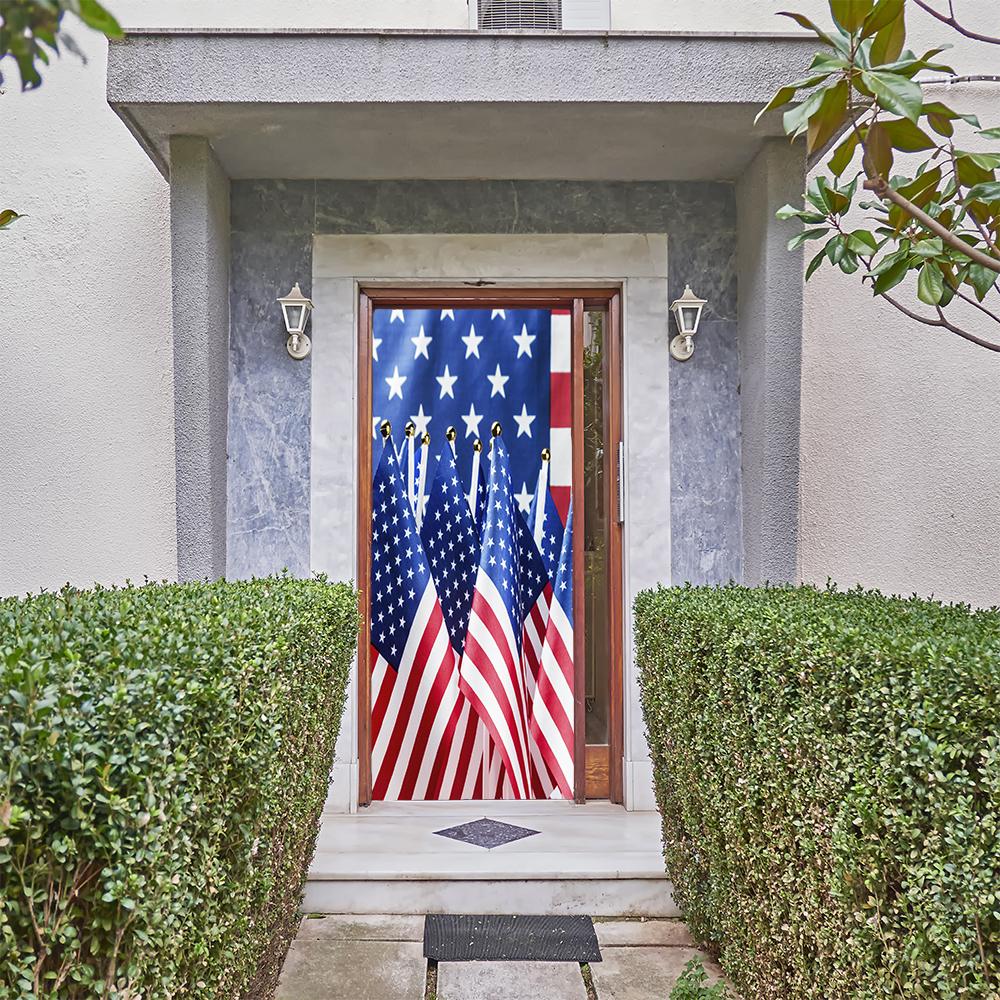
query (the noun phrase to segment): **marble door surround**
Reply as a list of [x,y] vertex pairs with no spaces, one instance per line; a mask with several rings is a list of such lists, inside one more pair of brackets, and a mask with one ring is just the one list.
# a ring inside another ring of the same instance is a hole
[[[631,604],[640,589],[670,581],[671,526],[666,499],[670,497],[669,329],[666,234],[429,235],[316,235],[313,244],[312,298],[314,302],[311,404],[310,565],[334,579],[357,579],[357,491],[366,486],[357,477],[358,444],[357,405],[359,289],[366,285],[433,287],[487,279],[502,287],[622,286],[624,489],[623,566],[623,622],[626,641],[631,632]],[[624,787],[625,808],[635,810],[655,809],[648,749],[645,739],[631,642],[623,641]],[[358,797],[357,677],[354,673],[338,745],[327,812],[356,812]]]

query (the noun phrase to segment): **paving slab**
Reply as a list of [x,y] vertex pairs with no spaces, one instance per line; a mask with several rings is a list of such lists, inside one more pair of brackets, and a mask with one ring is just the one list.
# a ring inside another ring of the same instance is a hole
[[695,942],[683,921],[664,919],[649,919],[645,920],[595,920],[594,925],[600,947],[625,946],[678,946],[695,947]]
[[387,941],[423,941],[424,929],[424,918],[420,916],[396,915],[335,915],[329,916],[303,917],[297,935],[298,940],[321,938],[344,940]]
[[586,1000],[587,996],[579,964],[567,962],[532,962],[500,961],[496,962],[448,962],[438,964],[438,1000]]
[[275,1000],[423,1000],[426,983],[426,963],[423,957],[421,943],[413,941],[351,941],[328,938],[297,939],[293,943],[286,958]]
[[[624,947],[602,947],[603,962],[590,964],[595,989],[600,1000],[666,1000],[689,959],[699,955],[698,949],[688,947],[628,946]],[[711,985],[721,977],[721,970],[705,956],[701,956]]]

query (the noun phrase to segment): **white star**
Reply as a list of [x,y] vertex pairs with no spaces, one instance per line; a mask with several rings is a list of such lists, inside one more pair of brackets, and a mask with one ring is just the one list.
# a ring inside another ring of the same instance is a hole
[[518,426],[517,438],[526,434],[529,438],[532,437],[531,424],[536,418],[534,415],[528,415],[526,409],[526,404],[523,404],[521,414],[514,414],[514,419]]
[[470,404],[470,410],[468,415],[462,415],[461,419],[466,423],[466,437],[472,436],[479,437],[479,425],[483,418],[482,414],[477,415],[474,408],[474,404]]
[[429,360],[427,346],[431,343],[433,338],[426,336],[423,325],[420,325],[418,337],[410,338],[415,347],[414,360],[422,355]]
[[493,309],[491,315],[491,320],[498,316],[501,318],[506,319],[506,314],[505,310],[501,309]]
[[518,346],[517,359],[524,354],[532,358],[531,347],[532,342],[536,339],[535,335],[529,335],[527,331],[526,324],[522,324],[522,331],[520,335],[516,335],[512,338]]
[[373,338],[372,344],[373,360],[377,362],[379,360],[378,353],[378,349],[383,341],[379,338]]
[[469,334],[460,338],[466,345],[466,353],[465,357],[468,358],[474,355],[479,359],[479,345],[484,338],[481,336],[476,335],[474,325],[471,325]]
[[453,321],[455,318],[454,313],[454,309],[445,309],[441,311],[440,319],[442,320],[449,316]]
[[517,502],[522,512],[527,513],[530,511],[531,503],[533,496],[527,489],[526,483],[523,480],[521,492],[514,494],[514,498]]
[[495,374],[486,376],[491,385],[491,398],[497,394],[505,398],[505,385],[510,377],[502,374],[499,363],[497,363]]
[[404,310],[399,309],[391,310],[390,323],[396,321],[397,319],[401,322],[405,322]]
[[450,374],[449,366],[446,365],[443,375],[435,377],[440,386],[440,393],[439,398],[444,398],[446,395],[454,399],[453,385],[459,378]]
[[432,417],[424,414],[422,403],[418,408],[418,413],[411,415],[411,419],[416,427],[416,439],[419,441],[427,430],[427,427]]
[[373,416],[373,428],[372,435],[374,439],[378,434],[378,430],[381,420],[380,416]]
[[384,378],[389,387],[389,400],[398,395],[401,400],[403,399],[402,388],[403,383],[407,380],[407,376],[400,376],[398,370],[398,366],[394,366],[394,371],[393,375],[389,377]]

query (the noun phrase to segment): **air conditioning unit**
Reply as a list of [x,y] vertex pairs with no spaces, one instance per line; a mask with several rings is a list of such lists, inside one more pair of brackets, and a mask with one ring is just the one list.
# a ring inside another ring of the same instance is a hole
[[470,27],[487,30],[610,30],[610,0],[470,0]]

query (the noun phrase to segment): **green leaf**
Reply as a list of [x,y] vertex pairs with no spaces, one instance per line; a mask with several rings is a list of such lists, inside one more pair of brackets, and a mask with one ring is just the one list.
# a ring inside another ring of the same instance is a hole
[[782,221],[794,218],[797,218],[806,223],[813,224],[822,223],[826,222],[826,216],[787,204],[775,213],[776,218]]
[[977,184],[970,188],[966,193],[964,200],[967,203],[973,201],[978,201],[989,202],[1000,201],[1000,181],[990,181]]
[[919,299],[929,305],[938,305],[941,301],[944,290],[944,283],[943,276],[937,264],[932,261],[928,261],[920,268],[917,285],[917,294]]
[[858,132],[852,128],[836,148],[828,163],[828,167],[835,176],[840,177],[854,159],[854,155],[860,140]]
[[93,29],[100,32],[111,38],[120,38],[123,34],[122,28],[116,19],[96,0],[79,0],[79,6],[78,15],[83,22]]
[[891,21],[879,30],[873,38],[869,56],[872,66],[877,66],[889,64],[899,57],[905,43],[906,32],[904,15],[902,13],[898,18]]
[[922,108],[922,94],[920,86],[912,81],[892,72],[873,70],[862,74],[862,80],[875,96],[880,106],[915,123],[918,119]]
[[934,113],[928,113],[927,116],[930,127],[941,136],[948,138],[954,134],[954,127],[951,120],[945,116]]
[[968,266],[966,281],[973,288],[979,301],[983,300],[988,293],[996,284],[1000,277],[996,272],[980,264],[973,262]]
[[807,282],[823,262],[827,259],[825,249],[823,249],[810,261],[805,271],[805,279]]
[[924,104],[924,113],[937,115],[953,120],[962,120],[977,129],[981,126],[978,117],[972,114],[957,112],[941,102],[929,102]]
[[846,31],[852,34],[860,29],[864,23],[868,15],[872,12],[873,0],[829,0],[830,10],[835,21]]
[[793,20],[801,26],[813,32],[814,34],[828,45],[834,48],[838,47],[831,36],[817,27],[810,19],[803,15],[795,12],[783,11],[778,11],[777,16],[787,17]]
[[824,100],[826,88],[822,88],[810,94],[808,98],[794,108],[784,113],[783,118],[783,126],[786,134],[795,137],[808,127],[809,120],[818,109]]
[[834,86],[823,89],[823,98],[816,112],[810,119],[807,134],[807,151],[811,153],[823,147],[843,126],[847,118],[847,105],[850,89],[846,80],[840,80]]
[[886,132],[893,147],[897,150],[908,152],[919,151],[936,147],[936,143],[917,125],[908,119],[902,118],[883,122],[881,126]]
[[6,209],[4,210],[0,210],[0,230],[6,229],[19,219],[25,217],[12,209]]
[[890,290],[903,281],[909,270],[908,256],[904,255],[889,267],[879,272],[873,284],[873,290],[875,294],[882,294]]
[[829,230],[825,228],[823,229],[816,228],[805,230],[794,237],[788,242],[787,247],[790,251],[798,248],[808,241],[820,238],[826,236]]
[[1000,126],[988,129],[980,130],[977,134],[989,139],[1000,139]]
[[878,248],[878,242],[874,234],[867,230],[856,230],[848,235],[848,248],[856,253],[875,252]]
[[879,0],[864,20],[862,38],[866,38],[880,31],[903,14],[905,7],[905,0]]
[[864,139],[864,157],[866,172],[887,179],[891,174],[893,159],[893,150],[888,135],[879,123],[875,122],[868,129]]

